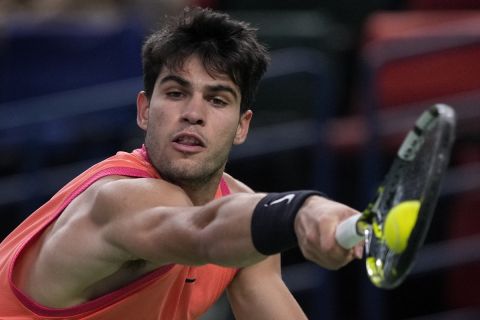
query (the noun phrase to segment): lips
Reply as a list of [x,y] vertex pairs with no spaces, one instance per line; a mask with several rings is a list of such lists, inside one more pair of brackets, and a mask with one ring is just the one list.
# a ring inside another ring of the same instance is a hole
[[197,152],[201,150],[207,146],[204,141],[198,134],[187,132],[182,132],[175,135],[172,141],[176,149],[182,152]]
[[202,141],[195,137],[190,135],[181,135],[174,140],[174,142],[187,145],[194,146],[204,146],[202,142]]

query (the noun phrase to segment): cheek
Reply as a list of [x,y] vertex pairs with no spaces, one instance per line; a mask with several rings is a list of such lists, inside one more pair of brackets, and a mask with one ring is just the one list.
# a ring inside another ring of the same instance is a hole
[[172,122],[168,120],[165,113],[161,111],[157,111],[155,112],[151,112],[149,122],[147,129],[147,138],[151,140],[150,143],[154,143],[158,146],[162,144],[164,140],[168,138],[169,126]]
[[171,118],[169,121],[168,113],[162,108],[157,108],[156,110],[152,110],[150,116],[150,123],[157,131],[160,130],[165,127],[170,123],[172,123],[172,122]]
[[219,122],[222,123],[222,128],[218,130],[217,136],[218,138],[223,140],[225,144],[230,145],[233,143],[237,133],[238,125],[238,121],[234,121],[230,120],[229,121],[225,120],[224,122]]

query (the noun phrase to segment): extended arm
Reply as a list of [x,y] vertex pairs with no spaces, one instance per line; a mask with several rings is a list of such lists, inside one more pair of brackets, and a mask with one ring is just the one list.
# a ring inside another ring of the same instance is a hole
[[[180,188],[159,179],[127,179],[119,177],[112,177],[95,183],[68,206],[57,221],[48,229],[26,257],[25,282],[20,284],[30,295],[46,305],[61,307],[78,303],[127,283],[139,275],[134,273],[116,278],[115,282],[107,286],[98,284],[123,268],[128,261],[144,261],[147,265],[137,272],[147,272],[161,265],[173,263],[196,265],[210,263],[239,267],[252,265],[266,258],[253,246],[251,230],[252,215],[258,202],[263,198],[265,194],[240,193],[212,201],[204,206],[193,206],[190,200]],[[353,214],[353,210],[324,198],[315,196],[308,199],[299,211],[295,221],[295,229],[300,247],[306,258],[328,268],[337,268],[349,262],[353,257],[352,251],[345,250],[336,245],[333,236],[337,222]],[[62,282],[61,288],[54,285]],[[279,239],[272,238],[273,243]]]
[[[257,252],[251,243],[250,230],[251,213],[256,204],[264,195],[239,193],[213,201],[203,206],[192,206],[179,190],[170,190],[171,186],[162,181],[155,181],[160,191],[152,195],[147,194],[138,188],[135,180],[121,180],[103,186],[96,198],[94,214],[102,217],[104,221],[101,231],[105,241],[124,251],[134,258],[147,260],[159,265],[170,263],[197,265],[209,263],[232,266],[245,266],[257,262],[265,257]],[[139,197],[147,198],[139,201]]]
[[[168,190],[152,195],[153,199],[139,188],[135,180],[122,180],[105,185],[97,196],[95,211],[107,218],[102,233],[106,241],[138,259],[143,259],[157,264],[178,263],[195,265],[209,263],[230,266],[248,266],[265,258],[252,243],[252,214],[257,204],[266,194],[239,193],[213,201],[203,206],[191,207],[186,200],[171,204],[172,194],[180,191]],[[338,268],[353,258],[352,252],[343,249],[336,244],[334,234],[337,223],[356,212],[352,209],[321,197],[314,196],[307,199],[295,219],[295,231],[302,251],[307,258],[327,268]],[[160,190],[171,188],[166,182],[158,181]],[[272,236],[268,241],[276,242],[282,240]],[[142,196],[148,199],[143,201],[137,201]],[[157,206],[151,206],[155,201],[159,201]],[[272,221],[279,218],[272,214]]]

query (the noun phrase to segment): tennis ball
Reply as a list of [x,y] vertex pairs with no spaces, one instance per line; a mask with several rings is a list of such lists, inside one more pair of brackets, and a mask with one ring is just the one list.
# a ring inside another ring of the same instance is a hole
[[408,200],[400,203],[393,207],[387,215],[384,227],[384,238],[389,249],[396,253],[401,253],[406,249],[410,235],[416,223],[420,207],[420,201],[416,200]]

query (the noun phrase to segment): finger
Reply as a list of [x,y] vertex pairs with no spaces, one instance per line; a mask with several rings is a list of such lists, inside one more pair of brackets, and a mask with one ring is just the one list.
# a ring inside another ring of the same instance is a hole
[[357,259],[361,259],[363,258],[364,246],[363,244],[364,243],[356,245],[353,249],[354,251],[354,257]]

